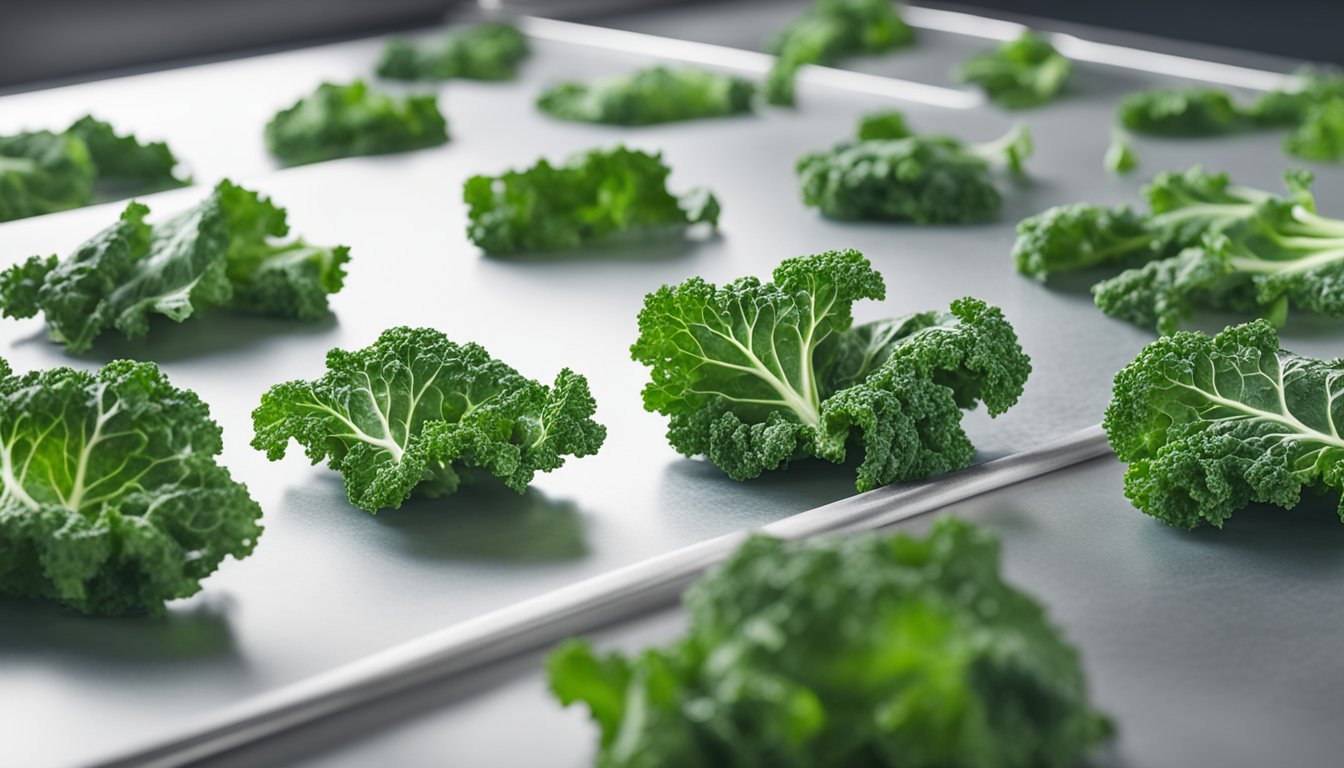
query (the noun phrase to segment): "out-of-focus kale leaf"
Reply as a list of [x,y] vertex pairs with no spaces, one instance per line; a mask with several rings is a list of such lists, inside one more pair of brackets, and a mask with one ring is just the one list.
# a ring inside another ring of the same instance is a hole
[[1003,43],[994,49],[971,57],[957,68],[954,74],[956,80],[980,85],[995,104],[1010,109],[1018,109],[1039,106],[1055,99],[1065,87],[1072,73],[1072,64],[1046,40],[1030,30],[1024,30],[1019,37]]
[[1079,655],[1035,600],[1001,579],[998,542],[991,534],[952,518],[943,518],[926,537],[870,535],[795,543],[757,535],[724,562],[694,584],[683,599],[690,618],[686,634],[668,647],[648,649],[636,655],[600,654],[584,641],[570,640],[550,654],[547,665],[552,691],[563,704],[584,703],[601,732],[597,765],[606,768],[670,768],[684,766],[733,766],[737,768],[811,768],[815,766],[882,768],[1069,768],[1109,733],[1109,722],[1091,707]]
[[312,94],[278,113],[265,127],[265,141],[271,153],[287,165],[298,165],[345,157],[404,152],[443,144],[448,141],[446,122],[437,106],[437,97],[432,94],[411,95],[401,98],[373,89],[361,80],[347,85],[324,83]]
[[638,126],[739,114],[751,111],[756,86],[748,80],[707,70],[688,68],[670,69],[658,66],[589,83],[569,82],[557,84],[543,91],[536,102],[540,110],[555,117],[573,121],[631,126]]
[[270,388],[253,414],[255,436],[252,445],[274,461],[284,457],[290,438],[298,441],[315,465],[325,458],[332,469],[342,474],[350,503],[370,512],[398,507],[414,493],[433,498],[454,493],[462,482],[491,475],[521,494],[537,473],[560,468],[567,456],[582,457],[595,453],[605,440],[605,428],[591,419],[596,406],[584,377],[564,368],[549,387],[523,376],[475,344],[458,345],[434,329],[399,327],[384,331],[373,345],[352,352],[333,348],[327,355],[327,372],[317,380],[284,382]]
[[76,136],[45,131],[36,131],[0,137],[0,222],[85,206],[92,202],[96,171],[86,144]]
[[162,613],[167,600],[191,596],[227,555],[240,559],[250,554],[261,531],[259,505],[216,459],[222,450],[221,430],[195,393],[173,387],[153,363],[115,361],[95,372],[58,368],[16,375],[0,360],[0,453],[4,458],[0,481],[0,594],[54,601],[88,614]]
[[133,201],[116,223],[94,236],[66,258],[35,256],[0,273],[0,311],[7,317],[25,318],[42,312],[53,340],[74,352],[86,351],[106,331],[114,329],[130,339],[147,333],[150,315],[162,315],[180,323],[203,308],[220,307],[301,320],[314,320],[327,316],[327,298],[342,288],[348,248],[312,246],[301,239],[281,240],[288,232],[285,213],[268,199],[224,180],[203,202],[155,226],[145,222],[149,207]]
[[87,115],[73,123],[68,132],[84,140],[96,170],[98,184],[115,184],[138,195],[188,184],[191,180],[174,175],[179,162],[165,142],[141,143],[133,134],[118,135],[109,123]]
[[607,149],[595,149],[575,154],[559,166],[542,159],[528,169],[507,171],[498,176],[478,175],[467,180],[463,191],[469,214],[468,238],[488,253],[500,255],[567,250],[616,238],[635,239],[681,234],[694,225],[702,223],[716,229],[720,210],[716,197],[701,187],[678,196],[667,191],[666,181],[670,171],[660,155],[618,146]]
[[515,26],[506,23],[490,22],[475,25],[455,32],[432,44],[416,44],[398,39],[388,41],[377,67],[377,76],[388,79],[415,81],[438,81],[451,79],[506,80],[515,78],[519,64],[531,53],[526,38]]
[[852,449],[863,452],[855,483],[859,491],[950,471],[969,465],[975,450],[961,428],[961,410],[982,401],[994,416],[1016,403],[1031,366],[1001,311],[971,297],[956,300],[948,312],[926,312],[852,328],[851,304],[863,298],[881,299],[886,291],[881,277],[861,254],[850,249],[785,260],[775,271],[771,283],[747,276],[719,288],[697,277],[648,295],[639,316],[639,335],[631,355],[652,370],[643,394],[646,409],[670,416],[669,443],[686,456],[703,455],[734,479],[745,480],[808,455],[840,464]]
[[1139,162],[1139,158],[1129,135],[1121,130],[1115,130],[1112,135],[1112,140],[1103,158],[1103,165],[1109,172],[1119,175],[1126,175],[1137,169]]
[[845,56],[882,53],[912,44],[915,39],[915,31],[900,18],[895,4],[889,0],[817,0],[810,8],[774,35],[766,45],[766,50],[777,58],[764,83],[763,94],[770,104],[791,106],[795,100],[795,80],[798,69],[807,64],[830,64]]

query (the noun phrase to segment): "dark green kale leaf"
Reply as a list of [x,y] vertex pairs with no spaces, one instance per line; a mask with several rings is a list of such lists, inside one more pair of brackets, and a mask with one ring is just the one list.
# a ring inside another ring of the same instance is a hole
[[1283,144],[1285,152],[1302,158],[1319,162],[1338,162],[1344,159],[1344,98],[1335,98],[1310,105],[1298,127],[1286,137]]
[[1220,528],[1232,514],[1253,502],[1271,503],[1286,509],[1296,506],[1305,487],[1319,493],[1341,494],[1344,486],[1344,360],[1324,361],[1296,355],[1281,348],[1272,324],[1261,320],[1229,328],[1213,338],[1197,332],[1179,332],[1150,344],[1115,377],[1113,398],[1103,423],[1117,456],[1128,464],[1124,492],[1138,509],[1173,526],[1189,529],[1205,524]]
[[606,429],[591,419],[596,407],[585,378],[564,368],[550,387],[526,378],[475,344],[458,345],[434,329],[401,327],[385,330],[374,344],[357,351],[330,350],[325,375],[313,381],[292,381],[272,386],[252,415],[256,434],[251,444],[274,461],[284,457],[290,438],[300,443],[315,464],[326,458],[330,467],[343,475],[350,503],[370,512],[398,507],[414,493],[433,498],[450,494],[475,476],[494,476],[516,491],[523,492],[536,473],[560,468],[568,456],[582,457],[595,453],[605,440]]
[[993,416],[1007,410],[1018,399],[1031,366],[1002,312],[973,298],[958,299],[947,313],[922,313],[852,329],[851,305],[859,299],[884,297],[884,282],[862,255],[852,249],[786,260],[775,270],[772,283],[747,276],[719,288],[696,277],[648,295],[639,316],[640,337],[631,349],[633,358],[651,368],[651,380],[642,393],[646,409],[670,416],[668,442],[686,456],[704,455],[734,479],[746,480],[806,455],[842,463],[851,448],[864,452],[855,485],[862,490],[958,469],[970,463],[975,450],[960,427],[961,411],[983,401]]
[[720,209],[716,198],[706,190],[697,188],[677,197],[665,188],[670,169],[660,156],[619,146],[578,153],[556,167],[543,158],[529,169],[507,171],[498,176],[472,176],[463,189],[469,217],[468,238],[488,253],[499,255],[566,250],[618,237],[637,238],[678,235],[700,222],[716,229]]
[[323,83],[316,92],[277,114],[265,127],[265,139],[271,153],[288,165],[298,165],[345,157],[396,153],[440,145],[448,141],[446,122],[438,108],[436,95],[410,95],[403,99],[369,88],[365,82],[357,81],[348,85]]
[[1123,99],[1119,107],[1117,117],[1120,124],[1126,128],[1139,133],[1168,136],[1200,137],[1222,135],[1242,130],[1245,126],[1242,112],[1225,90],[1207,88],[1185,88],[1181,89],[1154,89],[1130,94]]
[[221,430],[195,393],[173,387],[153,363],[114,361],[95,373],[61,367],[17,376],[0,360],[0,450],[5,468],[0,474],[0,594],[54,601],[88,614],[164,613],[164,601],[191,596],[227,555],[240,559],[250,554],[261,531],[259,506],[215,459],[222,450]]
[[87,115],[74,123],[68,130],[69,134],[79,137],[87,146],[96,170],[98,185],[109,183],[142,194],[188,184],[190,179],[179,178],[173,172],[179,163],[165,142],[140,143],[134,135],[118,135],[110,124]]
[[563,704],[584,703],[601,732],[597,765],[607,768],[679,768],[683,766],[897,768],[1069,768],[1109,733],[1108,721],[1091,707],[1078,652],[1052,623],[1040,604],[1001,579],[998,542],[991,534],[952,518],[942,518],[923,539],[900,534],[816,540],[798,544],[757,535],[686,591],[689,630],[674,644],[633,655],[598,654],[584,641],[569,641],[550,654],[547,665],[552,690]]
[[950,136],[913,136],[900,112],[881,112],[863,117],[858,130],[859,140],[843,142],[829,150],[809,153],[799,159],[796,166],[804,203],[832,219],[910,221],[919,224],[974,223],[995,219],[1003,202],[991,172],[993,164],[1001,164],[1016,176],[1024,175],[1023,162],[1033,151],[1031,137],[1025,126],[1019,126],[998,140],[982,144],[967,144]]
[[76,136],[45,131],[36,131],[0,137],[0,222],[80,207],[92,202],[96,170],[86,144]]
[[973,56],[965,62],[953,74],[958,81],[973,83],[982,87],[993,102],[1003,107],[1013,109],[1035,107],[1053,100],[1065,87],[1072,73],[1072,64],[1047,41],[1030,30],[1024,30],[1018,38],[1003,43],[993,50]]
[[518,66],[531,52],[523,34],[510,24],[492,22],[479,24],[452,33],[435,44],[422,46],[395,39],[388,41],[377,68],[377,76],[388,79],[415,81],[433,81],[453,79],[506,80],[515,78]]
[[1019,222],[1012,254],[1018,273],[1044,281],[1054,274],[1106,266],[1145,262],[1157,256],[1146,218],[1125,206],[1105,207],[1082,203],[1075,203],[1054,207]]
[[147,333],[150,315],[162,315],[180,323],[203,308],[220,307],[308,321],[327,316],[327,296],[341,289],[349,250],[343,246],[315,247],[301,240],[277,241],[289,232],[284,211],[270,201],[225,180],[200,204],[158,225],[146,224],[147,206],[132,202],[117,223],[91,238],[66,259],[35,256],[0,273],[0,311],[7,317],[25,318],[43,312],[52,339],[76,353],[89,349],[100,335],[112,328],[131,339]]
[[599,80],[590,83],[565,82],[542,91],[537,101],[538,108],[554,117],[581,122],[636,126],[732,115],[751,112],[755,86],[748,80],[706,70],[683,68],[674,70],[659,66]]
[[794,83],[798,69],[807,64],[830,64],[845,56],[881,53],[913,44],[915,37],[914,30],[901,19],[894,3],[889,0],[817,0],[811,7],[781,30],[767,43],[766,51],[778,57],[763,86],[765,98],[770,104],[791,105],[795,102]]

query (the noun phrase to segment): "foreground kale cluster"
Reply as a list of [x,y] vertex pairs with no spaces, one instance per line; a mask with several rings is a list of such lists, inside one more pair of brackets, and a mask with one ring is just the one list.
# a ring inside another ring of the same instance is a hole
[[860,491],[958,469],[970,464],[975,450],[961,427],[962,410],[982,401],[992,416],[1003,412],[1017,402],[1031,367],[1011,327],[999,310],[971,297],[955,301],[948,312],[923,312],[853,327],[852,304],[861,299],[883,299],[884,281],[861,254],[850,249],[785,260],[774,272],[771,283],[747,276],[719,288],[697,277],[648,295],[639,316],[639,338],[631,349],[633,357],[651,369],[651,380],[643,392],[645,408],[671,417],[667,439],[685,456],[704,455],[734,479],[747,480],[807,455],[840,464],[854,448],[863,451],[855,485]]
[[95,373],[62,368],[16,375],[0,360],[0,560],[0,594],[48,599],[89,614],[162,613],[164,600],[191,596],[227,555],[240,559],[250,554],[260,533],[260,507],[215,459],[223,448],[220,428],[210,417],[208,408],[193,392],[174,388],[152,363],[114,361]]
[[1317,214],[1308,172],[1291,172],[1286,175],[1287,196],[1232,184],[1226,174],[1206,172],[1197,167],[1181,173],[1162,173],[1144,189],[1151,213],[1137,213],[1124,206],[1107,207],[1081,203],[1058,206],[1021,222],[1012,252],[1018,272],[1042,280],[1061,273],[1090,269],[1125,268],[1117,275],[1094,285],[1096,305],[1105,313],[1170,334],[1196,306],[1259,314],[1281,324],[1290,308],[1344,317],[1344,222]]
[[89,349],[100,336],[113,329],[130,339],[146,334],[151,317],[158,314],[180,323],[204,309],[217,308],[309,321],[326,317],[328,296],[342,289],[349,250],[345,246],[325,247],[311,245],[299,238],[280,240],[288,234],[286,212],[268,199],[225,180],[201,203],[157,225],[145,222],[150,208],[138,202],[130,203],[117,223],[90,238],[65,259],[37,255],[0,273],[0,313],[7,317],[26,318],[42,312],[52,339],[76,353]]
[[1052,624],[1039,604],[1000,579],[998,542],[990,535],[949,517],[936,522],[928,537],[868,536],[795,544],[758,535],[687,591],[684,601],[691,623],[684,637],[669,647],[649,649],[637,655],[597,654],[583,641],[571,641],[553,652],[547,664],[551,687],[563,704],[584,703],[602,732],[597,765],[607,768],[672,768],[681,766],[911,768],[1068,768],[1109,732],[1107,721],[1091,708],[1077,652]]
[[94,202],[96,192],[121,196],[146,193],[186,184],[186,180],[174,175],[178,162],[164,142],[141,143],[132,135],[118,135],[109,123],[85,115],[64,132],[36,131],[0,137],[0,222],[85,206]]

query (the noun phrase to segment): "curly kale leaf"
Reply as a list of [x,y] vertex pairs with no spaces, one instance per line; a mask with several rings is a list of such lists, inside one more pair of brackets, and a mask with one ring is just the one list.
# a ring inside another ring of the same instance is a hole
[[636,656],[596,653],[586,642],[571,640],[553,652],[546,663],[552,691],[563,704],[584,703],[601,732],[598,765],[611,768],[729,765],[739,768],[803,768],[807,766],[1062,768],[1074,765],[1108,733],[1108,722],[1091,707],[1079,655],[1034,599],[1002,581],[997,541],[991,534],[951,518],[937,520],[928,536],[876,535],[793,543],[758,535],[690,588],[685,598],[690,628],[670,647],[649,649]]
[[794,83],[798,69],[807,64],[830,64],[843,57],[851,55],[881,53],[913,44],[915,37],[914,30],[899,17],[895,5],[888,0],[817,0],[815,4],[781,30],[767,43],[766,50],[778,57],[764,83],[764,95],[769,104],[792,105],[795,100]]
[[162,613],[165,600],[191,596],[227,555],[240,559],[250,554],[261,531],[259,506],[215,459],[222,449],[221,430],[195,393],[173,387],[154,364],[116,360],[95,373],[58,368],[17,376],[0,360],[0,593],[55,601],[88,614]]
[[109,182],[138,193],[146,193],[189,184],[189,179],[179,178],[173,173],[179,162],[165,142],[140,143],[133,135],[118,135],[110,124],[87,115],[71,125],[67,132],[83,140],[95,167],[99,185]]
[[659,66],[598,80],[591,83],[565,82],[546,89],[538,96],[537,108],[555,117],[572,121],[632,126],[638,126],[739,114],[751,111],[755,86],[748,80],[711,71],[691,68],[670,69]]
[[1126,206],[1106,207],[1082,203],[1073,203],[1054,207],[1019,222],[1012,254],[1018,272],[1042,281],[1058,273],[1107,266],[1147,261],[1155,256],[1152,236],[1147,226],[1146,218]]
[[342,474],[350,503],[371,512],[398,507],[415,492],[431,498],[450,494],[475,474],[493,475],[521,494],[536,474],[561,467],[567,456],[583,457],[597,452],[605,438],[605,428],[591,419],[596,407],[585,378],[564,368],[550,387],[526,378],[475,344],[458,345],[434,329],[399,327],[384,331],[375,343],[359,351],[330,350],[325,375],[313,381],[292,381],[272,386],[252,415],[256,434],[251,444],[274,461],[284,457],[290,438],[300,443],[315,465],[325,458],[332,469]]
[[1277,90],[1265,93],[1246,110],[1249,118],[1258,125],[1270,127],[1295,127],[1305,119],[1312,106],[1322,102],[1344,97],[1344,75],[1336,71],[1316,69],[1308,67],[1296,74],[1297,86],[1291,90]]
[[806,455],[841,463],[853,447],[864,452],[856,483],[860,490],[962,468],[972,461],[974,450],[960,426],[961,410],[981,401],[996,415],[1016,402],[1031,367],[1001,311],[972,298],[954,302],[950,313],[928,313],[852,328],[851,304],[863,298],[881,299],[886,291],[881,278],[858,252],[850,250],[785,260],[775,271],[771,283],[747,276],[719,288],[698,278],[649,294],[639,316],[640,337],[631,349],[633,358],[651,368],[651,380],[642,393],[646,409],[670,416],[668,442],[686,456],[703,455],[734,479],[746,480]]
[[1344,159],[1344,98],[1336,98],[1311,105],[1299,126],[1284,139],[1283,147],[1288,154],[1319,162],[1338,162]]
[[1125,477],[1126,494],[1138,509],[1171,525],[1189,529],[1205,523],[1219,528],[1234,512],[1255,501],[1291,508],[1298,503],[1303,488],[1339,494],[1344,486],[1344,360],[1325,361],[1299,356],[1280,348],[1273,326],[1263,320],[1229,328],[1215,337],[1184,331],[1155,341],[1115,377],[1113,398],[1103,422],[1118,457],[1129,465]]
[[114,329],[131,339],[147,333],[150,315],[162,315],[179,322],[210,306],[306,320],[318,319],[327,315],[327,297],[341,288],[349,249],[310,246],[301,240],[277,241],[288,232],[284,211],[256,193],[238,187],[225,180],[202,203],[158,225],[146,224],[147,206],[131,202],[117,223],[93,237],[65,259],[35,256],[0,273],[0,310],[7,317],[31,317],[42,311],[53,340],[76,352],[87,350],[107,330]]
[[1226,91],[1210,88],[1186,88],[1182,89],[1153,89],[1130,94],[1121,101],[1117,115],[1118,122],[1126,128],[1139,133],[1167,136],[1197,137],[1223,135],[1242,130],[1246,124],[1242,112]]
[[298,165],[345,157],[404,152],[443,144],[448,141],[446,122],[438,108],[436,95],[410,95],[402,99],[370,88],[361,80],[347,85],[324,83],[314,93],[275,115],[265,127],[265,141],[271,153],[288,165]]
[[1024,30],[1018,38],[1003,43],[993,50],[972,56],[955,71],[954,76],[958,81],[973,83],[982,87],[993,102],[1003,107],[1013,109],[1035,107],[1053,100],[1066,86],[1072,71],[1072,64],[1047,41],[1030,30]]
[[670,171],[660,155],[620,147],[596,149],[576,154],[557,167],[543,159],[524,171],[510,170],[498,176],[474,176],[465,183],[464,194],[469,216],[468,237],[486,252],[498,255],[566,250],[618,237],[632,239],[683,234],[691,226],[702,223],[716,229],[720,209],[716,198],[706,190],[695,189],[679,197],[668,192],[665,182]]
[[415,81],[430,81],[454,79],[507,80],[515,78],[519,64],[531,53],[527,41],[523,34],[511,24],[493,22],[479,24],[454,32],[435,44],[418,46],[402,40],[389,40],[377,67],[377,76],[388,79]]
[[0,222],[80,207],[92,202],[95,174],[95,168],[87,145],[75,135],[38,131],[0,137]]
[[981,144],[967,144],[953,137],[938,135],[920,136],[913,133],[901,112],[890,110],[863,115],[857,129],[857,140],[842,142],[829,150],[805,154],[796,164],[804,204],[817,208],[827,217],[852,220],[910,221],[919,224],[972,223],[995,219],[1002,204],[1002,196],[995,184],[990,166],[999,164],[1015,176],[1024,176],[1024,163],[1034,150],[1030,131],[1019,125],[999,139]]

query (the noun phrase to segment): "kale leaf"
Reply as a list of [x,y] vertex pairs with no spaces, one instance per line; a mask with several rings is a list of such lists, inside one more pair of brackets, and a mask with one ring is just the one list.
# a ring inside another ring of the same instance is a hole
[[1128,174],[1137,169],[1139,163],[1139,159],[1128,134],[1120,130],[1114,130],[1112,136],[1112,140],[1103,158],[1103,165],[1109,172],[1119,175]]
[[458,345],[434,329],[399,327],[384,331],[374,344],[358,351],[332,350],[327,355],[327,373],[314,381],[288,381],[271,387],[252,416],[256,433],[252,445],[274,461],[284,457],[290,438],[300,443],[315,465],[325,458],[332,469],[342,474],[350,503],[370,512],[399,507],[413,492],[434,499],[451,493],[476,476],[493,476],[521,494],[536,474],[561,467],[567,456],[583,457],[595,453],[605,440],[606,429],[591,419],[596,407],[585,378],[564,368],[549,387],[523,376],[475,344]]
[[1242,130],[1245,126],[1242,112],[1226,91],[1212,88],[1184,88],[1180,89],[1153,89],[1130,94],[1121,101],[1117,117],[1121,125],[1135,132],[1155,135],[1193,137],[1222,135]]
[[778,58],[764,81],[764,96],[769,103],[779,105],[793,105],[795,100],[795,80],[798,69],[807,64],[830,64],[845,56],[861,54],[877,54],[910,45],[916,40],[914,30],[901,19],[891,0],[817,0],[810,8],[782,29],[767,43],[766,50]]
[[1098,266],[1126,266],[1128,270],[1093,287],[1097,305],[1105,313],[1171,334],[1196,305],[1261,314],[1280,324],[1291,307],[1344,317],[1344,222],[1317,214],[1310,188],[1311,174],[1291,171],[1286,176],[1289,193],[1286,197],[1232,184],[1226,174],[1206,172],[1196,167],[1181,173],[1162,173],[1145,190],[1152,212],[1144,217],[1124,209],[1077,204],[1055,208],[1021,222],[1013,253],[1019,272],[1043,280],[1054,273]]
[[700,222],[716,229],[720,210],[716,197],[701,187],[676,197],[665,188],[670,169],[660,155],[618,146],[608,149],[595,149],[575,154],[557,167],[542,159],[529,169],[508,171],[498,176],[475,175],[463,187],[469,215],[468,238],[488,253],[500,255],[566,250],[618,237],[631,239],[681,234]]
[[452,33],[433,45],[421,46],[395,39],[388,41],[377,68],[377,76],[388,79],[415,81],[433,81],[453,79],[506,80],[515,78],[518,66],[530,53],[527,39],[511,24],[491,22],[480,24]]
[[774,272],[772,283],[747,276],[719,288],[697,277],[648,295],[638,318],[640,335],[631,349],[633,358],[651,368],[651,380],[643,392],[645,409],[669,416],[668,442],[684,456],[703,455],[734,479],[745,480],[808,455],[840,464],[852,448],[863,452],[855,483],[860,491],[959,469],[971,462],[975,450],[961,428],[961,410],[982,401],[994,416],[1016,403],[1031,366],[1001,311],[973,298],[957,299],[946,313],[929,311],[852,328],[851,304],[860,299],[882,299],[886,291],[881,277],[858,251],[847,250],[785,260]]
[[658,66],[628,74],[602,79],[590,83],[568,82],[557,84],[543,91],[537,101],[538,108],[555,117],[572,121],[637,126],[739,114],[751,111],[755,86],[748,80],[711,71],[691,68],[670,69]]
[[1124,492],[1138,509],[1173,526],[1190,529],[1205,523],[1219,528],[1233,513],[1256,501],[1292,509],[1299,501],[1304,487],[1320,493],[1344,491],[1344,360],[1325,361],[1303,357],[1281,349],[1274,328],[1264,319],[1232,327],[1213,337],[1198,332],[1179,332],[1150,344],[1115,377],[1113,397],[1103,423],[1117,456],[1128,464]]
[[165,600],[191,596],[227,555],[241,560],[251,552],[261,531],[259,506],[215,459],[222,450],[221,429],[210,417],[208,407],[191,391],[174,388],[154,364],[124,361],[111,362],[96,373],[61,367],[17,376],[0,360],[0,566],[0,594],[51,600],[89,614],[163,613]]
[[36,131],[0,137],[0,222],[80,207],[92,202],[96,171],[87,145],[76,136],[45,131]]
[[310,321],[327,316],[327,296],[341,289],[349,250],[343,246],[317,248],[300,239],[277,241],[288,233],[285,212],[271,201],[225,180],[200,204],[158,225],[145,222],[149,207],[133,201],[116,223],[91,238],[65,259],[35,256],[0,273],[0,314],[21,319],[43,313],[52,338],[75,353],[87,350],[110,327],[131,339],[146,334],[151,315],[158,314],[180,322],[206,307],[220,307]]
[[1317,162],[1337,162],[1344,159],[1344,98],[1338,97],[1310,105],[1301,122],[1284,140],[1283,149],[1290,154]]
[[179,162],[165,142],[142,143],[132,135],[118,135],[109,123],[87,115],[73,123],[68,132],[84,141],[96,170],[98,184],[111,183],[133,190],[137,195],[189,184],[189,179],[180,178],[173,173]]
[[298,165],[345,157],[396,153],[440,145],[448,141],[446,122],[437,106],[437,98],[434,94],[411,95],[401,99],[371,88],[361,80],[347,85],[323,83],[316,92],[277,114],[265,127],[265,141],[271,153],[288,165]]
[[871,768],[1068,768],[1109,733],[1109,722],[1091,707],[1079,655],[1035,600],[1002,580],[998,542],[992,534],[952,518],[942,518],[922,539],[902,534],[860,536],[795,543],[757,535],[688,589],[684,601],[690,619],[686,634],[672,645],[632,655],[596,653],[585,641],[570,640],[551,653],[547,665],[552,691],[563,704],[584,703],[602,733],[596,765],[610,768],[863,766]]
[[799,158],[796,167],[804,203],[831,218],[850,220],[910,221],[919,224],[974,223],[995,219],[1003,203],[991,172],[992,164],[1001,164],[1013,175],[1024,176],[1023,164],[1034,148],[1026,126],[1018,126],[996,141],[971,145],[945,135],[914,136],[899,112],[881,112],[863,117],[858,130],[859,139],[843,142],[829,150],[809,153]]
[[1005,108],[1016,109],[1039,106],[1056,98],[1066,85],[1072,73],[1072,64],[1046,40],[1030,30],[1024,30],[1019,37],[1003,43],[993,50],[972,56],[953,73],[956,80],[980,85],[994,103]]

